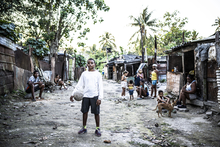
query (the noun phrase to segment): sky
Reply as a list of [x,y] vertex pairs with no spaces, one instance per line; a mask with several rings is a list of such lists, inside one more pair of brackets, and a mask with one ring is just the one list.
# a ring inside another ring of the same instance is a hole
[[117,48],[121,45],[124,49],[128,48],[128,44],[130,37],[139,29],[136,27],[131,27],[132,20],[128,17],[131,15],[138,17],[145,7],[146,9],[147,5],[149,11],[153,11],[151,19],[155,18],[158,20],[162,20],[163,16],[167,11],[171,13],[177,10],[181,13],[177,14],[182,18],[187,17],[189,22],[186,24],[184,29],[191,31],[195,30],[199,32],[199,36],[206,37],[212,35],[215,31],[216,27],[212,26],[217,18],[220,17],[220,0],[183,0],[185,1],[179,0],[105,0],[105,2],[111,9],[107,12],[100,12],[97,14],[104,19],[104,22],[95,24],[89,24],[90,31],[87,35],[88,40],[83,42],[87,43],[86,46],[91,46],[95,43],[99,48],[99,40],[100,40],[99,36],[103,35],[105,32],[109,32],[115,37]]

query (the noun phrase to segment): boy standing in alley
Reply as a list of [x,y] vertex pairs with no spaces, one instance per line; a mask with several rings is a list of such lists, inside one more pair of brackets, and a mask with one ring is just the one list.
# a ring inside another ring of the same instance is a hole
[[77,133],[79,134],[83,134],[87,132],[86,126],[88,115],[89,108],[91,105],[91,113],[93,113],[95,115],[95,119],[96,125],[95,135],[99,137],[101,136],[100,127],[99,129],[100,121],[100,115],[99,117],[101,100],[103,97],[103,90],[102,77],[100,73],[96,70],[95,69],[95,60],[91,58],[87,60],[87,63],[88,71],[84,71],[81,76],[70,98],[70,101],[73,101],[73,96],[75,92],[80,90],[82,89],[84,90],[81,108],[81,112],[83,113],[83,125],[82,129]]

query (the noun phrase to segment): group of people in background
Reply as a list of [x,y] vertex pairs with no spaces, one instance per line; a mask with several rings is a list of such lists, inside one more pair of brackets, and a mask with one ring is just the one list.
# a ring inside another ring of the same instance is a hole
[[[130,98],[130,100],[134,100],[134,96],[133,95],[134,91],[136,91],[138,96],[137,98],[138,100],[149,96],[149,91],[148,87],[145,83],[143,71],[142,69],[139,69],[137,73],[134,77],[135,80],[127,80],[127,77],[129,73],[128,71],[124,71],[122,76],[121,79],[121,84],[122,90],[121,97],[125,99],[126,87],[129,92]],[[152,72],[150,73],[151,75],[150,77],[152,82],[151,91],[151,98],[155,98],[156,96],[157,89],[156,85],[158,82],[158,73],[157,66],[158,65],[154,64],[152,66]],[[153,97],[153,93],[155,93],[154,95]]]

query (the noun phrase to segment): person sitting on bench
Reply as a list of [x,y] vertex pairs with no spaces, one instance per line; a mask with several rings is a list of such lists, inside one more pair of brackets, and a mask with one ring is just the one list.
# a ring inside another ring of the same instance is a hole
[[36,101],[34,94],[34,92],[38,91],[39,90],[40,90],[39,97],[41,99],[45,99],[42,97],[42,93],[44,89],[45,85],[41,82],[39,78],[39,74],[38,71],[34,71],[33,74],[29,79],[27,84],[26,93],[32,93],[32,101]]

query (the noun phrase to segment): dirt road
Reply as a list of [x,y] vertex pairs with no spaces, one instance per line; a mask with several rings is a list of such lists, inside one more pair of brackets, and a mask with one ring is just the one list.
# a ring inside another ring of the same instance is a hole
[[[182,112],[172,113],[173,118],[168,118],[166,113],[164,118],[158,118],[157,113],[151,110],[156,107],[156,100],[151,98],[140,100],[128,101],[120,99],[121,90],[120,85],[112,81],[104,81],[104,98],[101,105],[101,127],[102,136],[97,138],[94,134],[95,126],[94,116],[90,113],[89,114],[87,128],[89,133],[81,135],[76,134],[82,126],[82,113],[80,112],[81,102],[70,102],[69,97],[74,87],[74,85],[67,90],[57,90],[53,93],[44,93],[45,100],[39,100],[36,102],[32,102],[29,100],[23,100],[19,101],[16,97],[13,98],[1,97],[0,112],[0,146],[5,147],[13,147],[17,146],[21,147],[38,146],[46,147],[50,146],[55,147],[85,147],[93,147],[111,146],[115,147],[144,146],[193,146],[197,147],[206,146],[204,147],[211,146],[218,147],[220,144],[220,129],[217,125],[216,121],[211,121],[203,118],[206,114],[197,114],[201,109],[197,107],[188,106],[189,112]],[[111,140],[111,144],[106,144],[102,142],[105,140]],[[220,119],[219,115],[215,115],[215,120]],[[160,89],[164,89],[166,87],[161,85]]]

